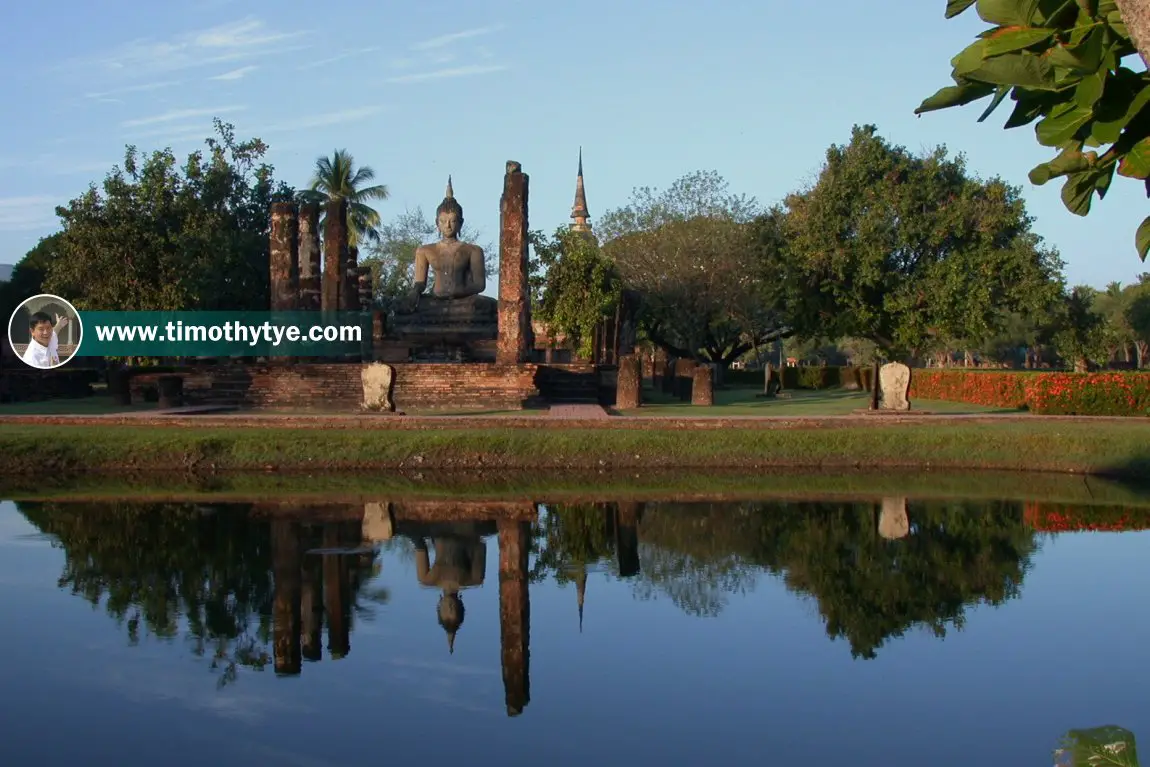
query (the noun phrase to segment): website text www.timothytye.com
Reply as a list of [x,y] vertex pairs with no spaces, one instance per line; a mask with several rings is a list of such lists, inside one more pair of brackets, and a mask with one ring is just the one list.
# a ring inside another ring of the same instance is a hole
[[315,325],[303,328],[293,325],[278,325],[266,321],[261,324],[250,324],[239,321],[227,321],[215,324],[189,324],[177,319],[158,325],[96,325],[93,330],[97,340],[103,342],[128,342],[183,343],[222,342],[248,345],[254,347],[262,343],[277,347],[285,342],[290,343],[356,343],[362,341],[363,329],[361,325]]

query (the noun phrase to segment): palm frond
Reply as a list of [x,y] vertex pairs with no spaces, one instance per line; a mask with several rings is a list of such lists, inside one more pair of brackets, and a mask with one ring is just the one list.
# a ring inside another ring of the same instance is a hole
[[386,200],[391,196],[387,186],[382,184],[362,189],[357,189],[354,194],[354,198],[358,200],[375,199]]

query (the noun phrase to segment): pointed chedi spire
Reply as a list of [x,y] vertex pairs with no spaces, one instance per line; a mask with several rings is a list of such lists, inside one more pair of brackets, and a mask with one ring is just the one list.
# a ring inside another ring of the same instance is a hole
[[587,577],[587,572],[586,565],[583,565],[576,575],[577,599],[579,622],[579,630],[582,634],[583,626],[584,605]]
[[591,226],[588,221],[589,215],[585,192],[581,148],[580,146],[575,197],[571,217],[574,223],[570,225],[571,230],[581,232],[591,232]]

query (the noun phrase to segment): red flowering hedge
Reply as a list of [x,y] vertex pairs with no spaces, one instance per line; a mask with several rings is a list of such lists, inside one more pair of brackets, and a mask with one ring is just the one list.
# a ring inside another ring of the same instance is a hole
[[910,394],[911,401],[916,399],[957,401],[993,407],[1012,408],[1025,408],[1035,413],[1055,415],[1150,416],[1150,372],[1105,372],[1093,373],[942,370],[927,370],[917,369],[912,372]]
[[1126,416],[1150,416],[1150,373],[1106,372],[1089,374],[1051,373],[1034,376],[1027,383],[1027,406],[1032,412],[1048,414]]
[[[1150,371],[1134,371],[1086,373],[917,368],[911,372],[910,400],[943,400],[1010,409],[1027,409],[1034,413],[1059,415],[1150,416]],[[823,366],[785,367],[783,385],[787,389],[822,389],[845,388],[870,390],[873,368]],[[729,385],[762,386],[762,371],[728,371],[725,381]]]
[[955,401],[992,407],[1011,408],[1021,408],[1027,405],[1027,380],[1039,374],[1030,373],[953,370],[913,369],[911,375],[911,385],[909,395],[912,401],[916,399]]
[[1086,531],[1109,532],[1137,531],[1150,529],[1150,509],[1144,508],[1110,507],[1088,507],[1032,502],[1025,505],[1024,518],[1031,527],[1042,532],[1071,532]]

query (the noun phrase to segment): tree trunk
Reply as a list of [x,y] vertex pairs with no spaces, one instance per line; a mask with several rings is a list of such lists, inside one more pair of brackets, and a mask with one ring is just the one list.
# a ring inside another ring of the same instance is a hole
[[1138,50],[1145,65],[1150,69],[1150,0],[1116,0],[1120,13],[1130,35],[1132,41]]
[[1144,369],[1146,362],[1146,358],[1149,345],[1147,343],[1140,341],[1136,341],[1134,345],[1136,358],[1136,367],[1139,369]]

